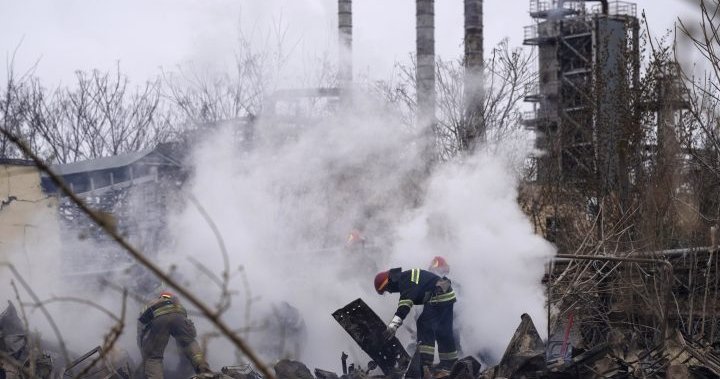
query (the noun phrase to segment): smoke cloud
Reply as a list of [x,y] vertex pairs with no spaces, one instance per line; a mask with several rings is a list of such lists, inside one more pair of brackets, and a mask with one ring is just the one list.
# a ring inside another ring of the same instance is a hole
[[[230,286],[239,293],[226,317],[238,328],[251,327],[250,340],[259,347],[278,336],[270,320],[279,303],[286,302],[298,310],[308,328],[299,358],[314,367],[339,370],[339,352],[350,352],[353,359],[365,365],[368,359],[332,318],[330,313],[360,296],[384,318],[390,320],[397,304],[396,295],[377,296],[371,284],[375,273],[393,266],[426,268],[435,254],[447,257],[460,295],[456,313],[462,328],[464,353],[483,354],[485,359],[498,359],[524,312],[531,313],[540,329],[545,323],[540,283],[544,260],[553,252],[552,246],[535,234],[516,202],[517,184],[516,149],[494,148],[493,154],[479,153],[463,162],[441,165],[424,182],[416,132],[404,129],[393,113],[379,104],[367,101],[356,105],[357,110],[308,127],[287,129],[267,121],[258,126],[260,143],[251,152],[238,150],[228,128],[207,139],[194,153],[194,175],[190,189],[218,226],[230,253],[231,268],[244,267],[252,297],[250,319],[244,314],[248,303],[244,282],[236,275]],[[206,299],[217,298],[219,292],[188,257],[193,257],[215,272],[223,271],[223,260],[212,232],[195,207],[188,206],[170,217],[174,246],[162,255],[167,265],[174,265]],[[210,358],[216,366],[230,363],[234,356],[224,342],[212,341]],[[365,251],[348,250],[343,243],[352,229],[360,229],[366,239]],[[280,358],[268,353],[267,359]]]
[[[223,316],[269,361],[288,356],[305,361],[309,366],[339,371],[339,352],[349,352],[352,361],[365,365],[369,359],[332,318],[330,313],[361,296],[384,320],[390,320],[397,304],[397,295],[378,296],[371,285],[375,272],[393,267],[426,268],[435,254],[447,258],[459,297],[456,307],[463,351],[493,362],[500,357],[523,312],[531,313],[540,331],[545,327],[543,296],[540,284],[544,260],[553,252],[552,246],[533,233],[530,224],[517,205],[518,165],[527,151],[512,140],[484,150],[459,162],[440,164],[425,178],[419,132],[403,126],[399,116],[380,102],[371,101],[372,94],[356,95],[355,111],[341,112],[322,121],[301,127],[284,125],[273,120],[260,120],[256,128],[256,143],[251,150],[239,149],[233,124],[210,133],[191,152],[192,175],[184,190],[191,194],[216,223],[228,252],[232,305]],[[63,230],[63,250],[51,240],[28,255],[19,250],[9,258],[17,263],[29,259],[42,265],[57,261],[41,275],[32,272],[29,279],[41,298],[74,295],[94,301],[116,312],[120,311],[120,293],[83,282],[93,275],[71,275],[67,273],[118,268],[114,281],[121,283],[133,274],[121,269],[130,261],[111,246],[74,238],[84,230]],[[226,269],[217,238],[197,207],[186,198],[167,215],[170,240],[160,252],[147,252],[210,305],[220,301],[220,287],[197,264],[219,276]],[[113,323],[111,319],[75,303],[56,303],[49,305],[72,350],[83,353],[98,344]],[[199,317],[194,317],[201,339],[208,343],[210,365],[216,369],[242,360],[226,340],[211,337],[213,328]],[[117,347],[138,360],[134,323],[140,304],[130,300],[125,333]],[[38,312],[31,313],[31,324],[51,342],[51,330]],[[364,250],[345,246],[350,231],[358,229],[366,240]],[[281,319],[293,319],[296,326],[304,324],[304,332],[281,330]],[[174,366],[175,354],[168,353],[167,365]],[[398,336],[407,344],[410,337],[402,330]],[[28,272],[40,266],[21,265]]]
[[498,361],[524,312],[530,314],[542,334],[547,321],[543,310],[545,298],[540,283],[545,263],[554,251],[552,245],[533,233],[530,222],[519,208],[517,201],[517,169],[511,165],[513,154],[509,148],[501,147],[491,153],[486,150],[478,153],[464,162],[449,164],[437,170],[431,178],[423,205],[412,211],[408,220],[398,226],[398,238],[393,259],[407,267],[427,267],[433,256],[442,255],[450,266],[449,278],[453,280],[458,299],[455,310],[463,354],[479,355],[490,363]]

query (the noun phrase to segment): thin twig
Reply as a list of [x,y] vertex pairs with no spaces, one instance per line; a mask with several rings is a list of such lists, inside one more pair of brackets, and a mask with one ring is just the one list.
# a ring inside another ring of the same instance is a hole
[[230,265],[228,252],[223,238],[219,229],[212,218],[206,210],[192,193],[187,193],[187,196],[190,201],[197,209],[212,231],[218,244],[223,260],[224,268],[222,275],[221,289],[222,293],[217,308],[217,315],[219,316],[230,307],[231,297],[229,293]]
[[26,343],[29,351],[28,358],[29,363],[30,361],[29,374],[31,377],[35,375],[36,369],[34,356],[36,351],[30,340],[29,330],[30,332],[29,322],[25,310],[25,308],[20,297],[19,292],[15,283],[12,279],[11,281],[11,287],[12,287],[16,297],[16,300],[20,309],[26,335]]
[[111,317],[117,321],[117,322],[105,337],[103,346],[100,350],[99,356],[89,363],[81,372],[74,376],[74,379],[79,379],[86,375],[99,361],[104,359],[108,352],[112,351],[113,348],[123,331],[125,324],[127,292],[123,292],[121,315],[119,319],[111,313]]

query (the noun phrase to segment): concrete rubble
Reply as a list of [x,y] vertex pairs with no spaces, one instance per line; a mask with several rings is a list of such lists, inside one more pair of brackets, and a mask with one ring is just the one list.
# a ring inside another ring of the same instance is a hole
[[32,347],[28,342],[31,337],[27,332],[13,304],[9,302],[7,307],[0,315],[0,359],[0,378],[16,378],[23,370],[31,370],[36,377],[44,379],[54,377],[54,371],[55,367],[53,358],[48,353]]

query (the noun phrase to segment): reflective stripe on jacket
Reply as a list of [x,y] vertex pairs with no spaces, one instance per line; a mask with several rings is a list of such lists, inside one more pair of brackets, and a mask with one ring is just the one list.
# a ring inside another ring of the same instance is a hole
[[[449,287],[449,280],[440,277],[428,271],[420,269],[414,269],[403,271],[399,269],[391,269],[390,281],[394,283],[388,287],[390,292],[400,292],[400,297],[397,310],[395,314],[403,319],[406,317],[413,305],[429,304],[434,304],[452,301],[456,300],[454,292]],[[438,290],[437,285],[440,280],[446,280],[448,285],[448,292],[443,292]]]

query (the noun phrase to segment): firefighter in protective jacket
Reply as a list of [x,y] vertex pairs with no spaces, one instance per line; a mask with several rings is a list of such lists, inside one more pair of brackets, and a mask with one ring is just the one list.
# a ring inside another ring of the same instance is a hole
[[[399,268],[394,268],[376,275],[375,282],[375,289],[380,295],[385,292],[400,293],[400,297],[397,310],[385,333],[387,339],[391,339],[408,314],[413,305],[424,305],[423,311],[417,320],[417,351],[420,355],[422,366],[431,367],[434,359],[436,341],[437,343],[440,362],[437,368],[443,371],[449,371],[458,358],[453,333],[453,304],[457,301],[449,279],[434,274],[426,270],[418,269],[403,271]],[[417,377],[422,374],[409,372],[409,377]]]
[[164,291],[160,296],[147,304],[142,311],[138,320],[138,342],[142,355],[142,371],[147,379],[163,379],[163,359],[164,351],[169,341],[170,335],[174,338],[182,352],[191,362],[196,374],[208,374],[212,373],[201,349],[196,340],[196,330],[192,321],[188,319],[186,311],[177,298],[170,293]]

